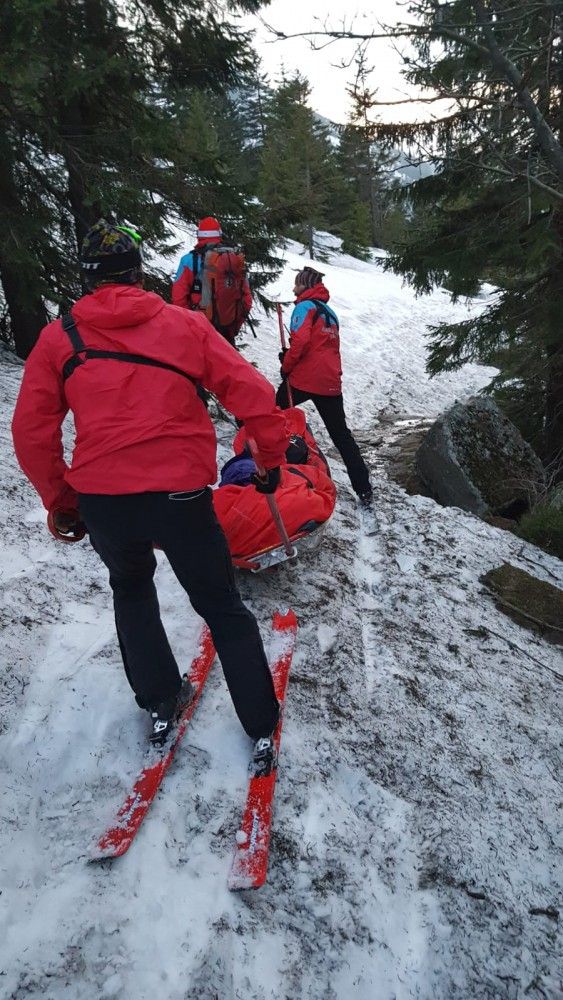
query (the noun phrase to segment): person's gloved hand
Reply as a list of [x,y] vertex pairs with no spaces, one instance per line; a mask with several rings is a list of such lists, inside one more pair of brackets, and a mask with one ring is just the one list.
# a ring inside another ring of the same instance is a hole
[[69,543],[77,542],[82,540],[86,533],[86,526],[80,518],[78,509],[60,508],[54,508],[48,512],[47,523],[48,528],[51,533],[57,540]]
[[278,357],[281,363],[283,363],[286,354],[288,349],[286,348],[285,348],[279,351]]
[[251,480],[258,492],[264,494],[273,494],[279,485],[280,481],[280,468],[279,466],[266,471],[266,475],[263,477],[259,476],[257,472],[252,475]]

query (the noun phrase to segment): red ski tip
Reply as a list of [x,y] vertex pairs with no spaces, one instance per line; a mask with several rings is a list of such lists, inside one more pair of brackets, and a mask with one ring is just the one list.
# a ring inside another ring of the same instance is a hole
[[[250,777],[245,806],[240,826],[237,834],[235,851],[228,880],[229,890],[259,889],[266,881],[268,867],[274,793],[277,774],[277,768],[265,777]],[[285,633],[286,639],[274,644],[278,649],[271,664],[271,670],[275,689],[280,705],[284,705],[295,642],[298,623],[294,611],[288,610],[286,614],[274,613],[272,625],[277,633]],[[276,754],[280,747],[283,721],[283,712],[273,736]]]
[[297,618],[293,610],[289,609],[285,614],[276,611],[273,616],[272,627],[278,631],[287,631],[291,629],[296,629],[298,624]]

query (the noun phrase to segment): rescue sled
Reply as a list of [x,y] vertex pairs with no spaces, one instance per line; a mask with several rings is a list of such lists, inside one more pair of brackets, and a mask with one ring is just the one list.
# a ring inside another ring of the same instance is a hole
[[294,408],[286,411],[291,435],[291,443],[286,454],[286,462],[280,466],[280,484],[273,497],[259,493],[251,483],[251,470],[256,471],[256,466],[249,452],[253,442],[247,442],[243,427],[232,444],[236,455],[223,467],[220,487],[212,493],[216,514],[225,534],[233,562],[236,567],[256,573],[315,550],[319,545],[335,506],[336,492],[326,462],[306,424],[304,411]]
[[292,554],[288,554],[284,545],[264,549],[249,556],[232,556],[233,563],[237,568],[257,573],[281,563],[288,561],[293,561],[303,554],[315,551],[320,543],[328,522],[323,523],[311,522],[311,527],[305,525],[300,533],[290,538]]

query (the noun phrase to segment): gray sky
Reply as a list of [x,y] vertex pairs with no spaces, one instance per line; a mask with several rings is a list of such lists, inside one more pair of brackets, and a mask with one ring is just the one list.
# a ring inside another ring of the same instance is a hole
[[[405,7],[396,0],[372,0],[372,3],[341,0],[272,0],[270,5],[263,8],[260,15],[247,16],[243,20],[245,27],[256,29],[255,46],[262,58],[264,69],[275,82],[283,65],[288,73],[298,69],[308,78],[312,88],[311,104],[316,111],[334,121],[343,122],[346,117],[349,101],[344,88],[353,80],[354,66],[342,70],[338,65],[342,60],[351,60],[354,50],[354,42],[337,42],[321,51],[312,51],[304,39],[271,42],[271,36],[260,22],[264,21],[283,32],[292,33],[326,26],[340,28],[344,18],[349,28],[354,22],[354,30],[375,30],[379,21],[392,25],[398,20],[408,20]],[[371,41],[368,57],[369,65],[374,67],[370,80],[370,88],[378,90],[377,98],[395,100],[412,95],[400,74],[401,60],[394,46],[406,44],[400,41],[383,39]],[[380,110],[382,120],[412,120],[428,116],[428,106],[406,105]]]

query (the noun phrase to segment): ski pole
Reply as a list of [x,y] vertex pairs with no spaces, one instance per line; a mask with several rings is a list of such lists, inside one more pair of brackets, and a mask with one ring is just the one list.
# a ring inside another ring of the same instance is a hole
[[[285,353],[287,349],[283,321],[283,316],[281,303],[277,303],[276,306],[278,318],[278,322],[282,349]],[[288,375],[285,378],[287,390],[288,402],[290,407],[293,407],[293,397]]]
[[[285,551],[289,558],[296,556],[296,550],[292,545],[279,510],[277,503],[273,494],[265,494],[272,518],[276,526]],[[256,442],[253,438],[248,437],[247,440],[252,457],[256,465],[257,472],[260,478],[265,478],[267,474],[261,462]]]

